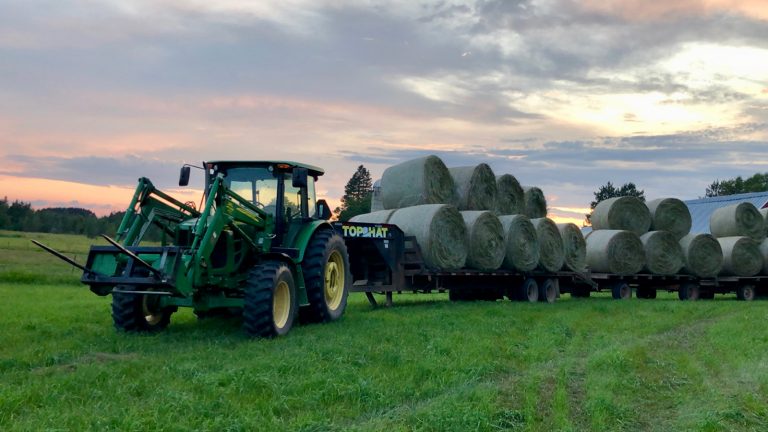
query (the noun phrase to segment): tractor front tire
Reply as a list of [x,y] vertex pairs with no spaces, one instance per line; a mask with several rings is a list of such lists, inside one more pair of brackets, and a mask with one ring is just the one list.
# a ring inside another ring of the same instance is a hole
[[332,230],[319,230],[313,236],[308,245],[302,265],[309,304],[305,318],[309,322],[329,322],[337,320],[343,315],[347,304],[347,299],[352,283],[348,253],[343,238]]
[[270,338],[287,334],[295,321],[298,307],[295,281],[291,269],[284,263],[277,261],[269,261],[255,267],[250,271],[246,285],[243,313],[243,329],[248,336]]
[[[112,315],[115,328],[121,331],[130,332],[144,332],[144,333],[161,331],[169,325],[172,313],[175,312],[174,308],[160,308],[160,296],[155,295],[124,293],[117,292],[112,294]],[[121,287],[130,290],[131,287]]]

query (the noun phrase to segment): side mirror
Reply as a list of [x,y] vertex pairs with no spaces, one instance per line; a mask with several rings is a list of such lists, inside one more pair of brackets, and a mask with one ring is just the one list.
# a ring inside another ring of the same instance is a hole
[[191,168],[190,166],[182,166],[180,173],[179,180],[179,186],[187,186],[189,183],[190,174]]
[[292,186],[298,188],[306,188],[308,185],[308,171],[306,168],[294,167],[292,174]]
[[326,201],[321,199],[317,201],[316,208],[316,217],[323,220],[327,220],[331,218],[332,213],[330,208]]

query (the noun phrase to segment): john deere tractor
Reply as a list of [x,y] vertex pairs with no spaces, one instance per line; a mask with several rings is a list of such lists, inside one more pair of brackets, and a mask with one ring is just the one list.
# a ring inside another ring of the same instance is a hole
[[[347,249],[343,240],[329,225],[330,209],[324,200],[316,201],[314,183],[324,170],[309,165],[284,161],[218,161],[204,163],[205,181],[204,203],[199,210],[191,203],[183,203],[155,188],[149,179],[142,177],[114,240],[105,236],[111,246],[92,246],[84,266],[42,245],[45,249],[83,270],[82,282],[98,295],[112,295],[112,318],[117,329],[132,332],[149,332],[163,329],[169,324],[171,315],[180,307],[191,307],[200,318],[226,311],[242,312],[243,327],[247,336],[272,337],[288,333],[300,313],[303,321],[327,322],[339,319],[345,310],[351,282]],[[181,171],[179,186],[187,186],[190,175],[190,165],[185,165]],[[163,240],[152,245],[141,244],[152,231]]]

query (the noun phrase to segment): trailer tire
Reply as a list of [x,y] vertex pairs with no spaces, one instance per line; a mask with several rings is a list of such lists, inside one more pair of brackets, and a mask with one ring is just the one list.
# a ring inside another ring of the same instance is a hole
[[632,290],[630,286],[626,282],[622,281],[618,281],[612,285],[611,289],[613,298],[619,300],[626,300],[631,299],[632,295]]
[[[168,307],[160,309],[159,304],[160,296],[155,295],[124,293],[117,292],[112,294],[112,305],[111,303],[113,321],[115,328],[120,331],[149,333],[161,331],[169,325],[171,315],[176,309]],[[131,286],[118,286],[117,289],[131,290],[136,288]]]
[[329,322],[337,320],[342,316],[346,308],[348,295],[351,288],[352,281],[348,253],[343,238],[334,231],[322,229],[315,232],[308,245],[302,265],[309,306],[306,310],[306,320],[310,322]]
[[517,301],[525,301],[533,303],[537,302],[539,298],[539,290],[537,281],[533,278],[526,278],[520,285],[515,286],[515,292],[514,299]]
[[278,261],[269,261],[256,266],[250,271],[246,284],[243,313],[243,329],[248,336],[269,338],[284,335],[291,329],[296,317],[298,308],[297,301],[296,286],[292,271],[286,264]]
[[683,282],[678,289],[678,296],[680,300],[685,301],[695,301],[701,299],[701,292],[700,287],[697,283],[691,282]]
[[738,285],[736,292],[737,299],[743,301],[750,301],[754,300],[755,296],[755,286],[750,284]]
[[542,302],[553,303],[557,300],[557,284],[555,279],[551,278],[546,278],[543,282],[539,287],[538,301]]

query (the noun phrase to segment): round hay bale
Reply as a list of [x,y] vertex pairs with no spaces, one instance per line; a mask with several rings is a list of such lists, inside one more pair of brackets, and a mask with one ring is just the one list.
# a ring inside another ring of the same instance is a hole
[[536,268],[539,262],[539,246],[537,234],[535,227],[527,217],[521,214],[500,216],[499,219],[503,227],[505,247],[505,255],[502,263],[502,267],[509,270],[515,270],[525,272],[530,271]]
[[646,203],[651,216],[651,224],[649,229],[652,231],[667,231],[671,233],[679,240],[690,232],[692,221],[691,215],[687,205],[682,201],[676,198],[661,198],[650,201]]
[[759,249],[763,258],[763,267],[761,273],[763,275],[768,275],[768,239],[764,239],[761,243],[760,242]]
[[678,273],[684,264],[684,260],[683,251],[675,235],[667,231],[651,231],[642,235],[640,239],[643,244],[646,258],[645,263],[644,270],[653,274],[666,275],[673,275]]
[[765,219],[753,204],[748,202],[742,202],[740,203],[716,209],[712,214],[709,221],[710,231],[715,237],[728,237],[747,236],[758,242],[763,240],[766,236],[765,223]]
[[496,203],[497,187],[495,175],[489,165],[482,163],[476,166],[456,167],[448,169],[454,183],[456,190],[456,196],[458,197],[457,206],[461,211],[468,210],[494,210]]
[[492,213],[488,211],[462,211],[461,214],[467,229],[468,239],[468,252],[465,266],[474,269],[489,271],[496,270],[501,266],[504,257],[505,250],[503,228],[498,218]]
[[587,256],[587,266],[594,272],[611,273],[624,276],[638,273],[644,267],[645,255],[643,245],[638,235],[631,231],[621,230],[595,230],[586,238]]
[[524,194],[524,214],[531,219],[541,218],[546,217],[547,211],[547,206],[546,199],[542,190],[537,187],[531,187],[523,186]]
[[561,224],[556,224],[563,240],[564,254],[564,269],[576,272],[584,272],[586,265],[586,243],[583,235],[580,229],[574,223],[565,223]]
[[351,222],[374,223],[383,224],[388,222],[392,215],[396,210],[393,209],[389,210],[382,210],[370,213],[363,214],[352,217],[349,221]]
[[723,253],[719,242],[710,234],[702,233],[700,234],[689,234],[680,239],[679,243],[683,251],[684,265],[681,272],[704,278],[709,278],[717,276],[721,271],[723,263]]
[[523,189],[515,177],[509,174],[506,174],[496,177],[497,187],[497,195],[495,211],[496,215],[515,215],[524,213],[525,208],[524,193]]
[[761,272],[764,266],[764,259],[761,253],[757,242],[749,237],[743,236],[733,236],[717,238],[723,252],[723,266],[720,275],[730,275],[747,277],[756,275]]
[[632,196],[625,196],[612,198],[599,202],[593,211],[590,219],[593,229],[598,230],[626,230],[631,231],[639,236],[648,231],[651,223],[651,216],[649,211],[644,202],[637,198]]
[[563,241],[556,225],[550,218],[537,218],[530,220],[536,230],[539,246],[539,267],[547,271],[554,272],[558,271],[563,267],[564,259],[564,254]]
[[387,168],[382,175],[381,184],[381,196],[384,209],[395,209],[426,204],[452,203],[456,201],[455,194],[455,187],[451,176],[441,159],[436,156],[432,155],[407,161]]
[[442,204],[430,204],[399,209],[394,212],[389,219],[388,223],[396,225],[407,235],[415,237],[421,249],[423,258],[427,266],[433,269],[454,270],[462,268],[465,264],[468,251],[468,238],[464,220],[459,212],[454,206]]
[[384,210],[381,194],[381,179],[375,181],[372,188],[371,199],[371,213],[379,211]]
[[764,208],[759,210],[763,217],[765,222],[766,235],[768,236],[768,208]]

